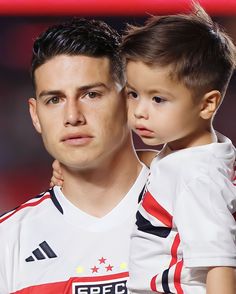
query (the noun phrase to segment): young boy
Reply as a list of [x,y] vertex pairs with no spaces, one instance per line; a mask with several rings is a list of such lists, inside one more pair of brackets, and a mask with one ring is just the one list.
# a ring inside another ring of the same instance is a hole
[[150,174],[143,199],[137,215],[136,226],[132,235],[130,263],[130,279],[128,287],[132,293],[178,293],[193,294],[212,293],[231,294],[236,293],[234,270],[236,266],[236,223],[234,218],[236,209],[236,190],[233,184],[235,155],[235,149],[229,139],[215,131],[212,126],[212,120],[223,98],[229,81],[235,66],[235,48],[229,37],[221,31],[200,6],[194,5],[194,11],[188,15],[176,15],[151,18],[142,28],[130,27],[127,34],[124,38],[121,50],[126,61],[127,79],[128,113],[130,125],[146,144],[151,145],[165,144],[161,151],[152,162]]

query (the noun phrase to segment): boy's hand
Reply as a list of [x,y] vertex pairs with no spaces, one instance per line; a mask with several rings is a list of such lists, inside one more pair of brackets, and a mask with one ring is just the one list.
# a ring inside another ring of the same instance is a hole
[[52,187],[56,185],[59,186],[63,186],[63,181],[64,183],[63,177],[61,172],[60,163],[56,160],[55,159],[52,165],[53,171],[52,177],[50,183],[50,187]]
[[206,293],[209,294],[235,294],[236,292],[236,275],[235,268],[227,267],[222,267],[218,266],[220,267],[214,267],[209,269],[207,276],[207,282],[206,280],[207,289]]

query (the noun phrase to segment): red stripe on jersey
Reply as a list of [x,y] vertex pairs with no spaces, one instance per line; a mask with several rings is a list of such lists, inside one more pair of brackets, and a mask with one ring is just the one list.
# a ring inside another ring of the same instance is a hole
[[174,241],[171,248],[171,254],[172,258],[169,266],[170,267],[177,263],[177,252],[180,242],[179,234],[176,234]]
[[155,292],[160,294],[164,292],[158,292],[156,286],[156,279],[158,275],[157,275],[153,277],[150,284],[151,290]]
[[107,281],[115,279],[126,278],[130,275],[129,274],[128,272],[121,272],[123,273],[119,273],[110,275],[99,276],[87,277],[82,277],[72,278],[73,280],[73,282],[94,282],[103,281]]
[[84,277],[73,277],[66,281],[60,282],[49,283],[41,285],[37,285],[25,288],[24,289],[13,292],[10,294],[50,294],[54,293],[67,294],[71,294],[72,292],[72,284],[76,282],[86,283],[93,282],[109,282],[109,281],[113,282],[114,280],[123,278],[127,279],[130,273],[126,272],[122,272],[124,273],[120,273],[111,275],[102,276]]
[[46,199],[51,198],[51,195],[48,193],[46,194],[40,198],[40,199],[33,202],[28,202],[21,205],[11,213],[4,217],[4,216],[0,219],[0,223],[4,222],[6,220],[19,211],[23,209],[23,208],[36,206]]
[[154,198],[149,191],[147,191],[144,196],[144,198],[142,204],[142,205],[144,208],[148,213],[156,218],[168,227],[172,228],[172,217]]
[[17,292],[13,292],[10,294],[43,294],[60,293],[62,294],[71,293],[71,284],[69,288],[68,287],[67,282],[55,282],[57,283],[53,283],[47,284],[34,286],[28,287],[21,290],[15,291]]
[[174,275],[174,284],[177,291],[177,294],[184,294],[184,293],[181,286],[181,273],[183,265],[183,261],[181,261],[176,264],[176,267]]
[[152,291],[158,292],[157,291],[156,284],[156,280],[157,276],[156,274],[151,280],[150,286]]

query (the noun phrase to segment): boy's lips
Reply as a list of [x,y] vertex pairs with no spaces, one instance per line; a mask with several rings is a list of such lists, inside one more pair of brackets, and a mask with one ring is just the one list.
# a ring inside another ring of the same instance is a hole
[[136,132],[139,136],[144,137],[154,137],[154,132],[150,130],[143,126],[136,126],[135,129]]

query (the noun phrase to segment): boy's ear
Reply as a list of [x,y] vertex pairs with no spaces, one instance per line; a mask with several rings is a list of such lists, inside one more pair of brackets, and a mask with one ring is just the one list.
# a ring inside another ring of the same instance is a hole
[[41,133],[41,126],[38,118],[37,111],[37,103],[35,98],[29,98],[28,102],[29,106],[29,110],[32,122],[34,126],[37,131],[37,132]]
[[221,102],[221,99],[222,97],[220,92],[216,90],[212,90],[204,95],[202,99],[201,111],[200,112],[200,117],[206,120],[209,119],[210,119],[213,117]]

